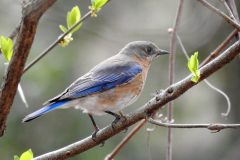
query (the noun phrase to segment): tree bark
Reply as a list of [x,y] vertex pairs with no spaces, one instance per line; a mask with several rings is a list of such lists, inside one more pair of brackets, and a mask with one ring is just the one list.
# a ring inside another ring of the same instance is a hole
[[19,84],[24,67],[26,61],[34,39],[38,23],[40,18],[47,9],[53,5],[56,0],[24,0],[22,8],[22,19],[19,32],[16,41],[14,48],[14,53],[4,78],[3,82],[1,86],[0,95],[0,136],[3,136],[6,125],[6,121],[15,96],[18,84]]

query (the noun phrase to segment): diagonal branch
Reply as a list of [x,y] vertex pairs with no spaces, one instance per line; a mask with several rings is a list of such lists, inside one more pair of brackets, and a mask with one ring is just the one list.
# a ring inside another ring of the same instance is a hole
[[50,45],[37,57],[24,68],[23,73],[25,73],[27,71],[40,60],[46,55],[55,47],[57,46],[60,41],[62,41],[63,38],[67,35],[80,24],[89,17],[90,17],[92,12],[90,11],[86,13],[80,20],[64,33],[61,35]]
[[[112,126],[110,125],[100,130],[97,134],[95,141],[92,140],[91,136],[57,150],[50,152],[34,158],[34,160],[38,160],[61,159],[65,159],[88,150],[99,144],[127,128],[128,127],[134,124],[140,120],[146,118],[157,110],[161,108],[167,103],[179,97],[180,96],[192,87],[198,83],[191,82],[191,74],[182,80],[170,86],[150,100],[143,106],[136,111],[127,115],[126,114],[126,119],[119,121],[116,125],[113,130]],[[240,50],[240,42],[236,42],[225,51],[219,56],[204,66],[200,69],[201,77],[199,82],[208,77],[215,72],[230,62],[239,54]]]
[[[91,10],[89,11],[76,23],[65,32],[62,34],[52,43],[37,57],[24,68],[23,73],[25,73],[27,71],[34,65],[50,52],[52,49],[58,45],[60,41],[62,41],[65,36],[66,36],[80,24],[87,19],[92,15],[92,11]],[[111,1],[109,0],[108,0],[103,7],[108,3]]]
[[137,125],[137,126],[134,127],[129,134],[125,137],[124,138],[113,150],[113,151],[106,156],[104,160],[113,160],[114,158],[124,146],[125,145],[126,145],[129,140],[142,128],[147,121],[148,120],[144,119],[140,121]]
[[56,0],[33,0],[28,3],[24,4],[23,3],[22,14],[22,20],[19,31],[16,41],[14,49],[14,54],[11,60],[7,71],[5,75],[4,80],[1,87],[0,94],[0,136],[2,136],[6,127],[5,123],[15,96],[17,87],[19,82],[21,78],[22,72],[27,58],[31,47],[33,42],[37,27],[38,22],[43,13],[50,7],[53,5]]
[[232,20],[236,21],[236,20],[231,9],[229,5],[226,1],[227,0],[223,0],[221,1],[225,4],[224,5],[228,12],[229,16]]
[[[229,14],[233,14],[231,15],[233,16],[235,21],[239,23],[240,23],[240,21],[238,11],[236,5],[235,0],[224,0],[225,3],[224,4],[228,5],[226,7],[230,9],[229,12]],[[240,31],[238,34],[238,39],[240,39]]]
[[221,43],[214,51],[210,53],[208,57],[204,59],[204,61],[200,64],[200,68],[201,67],[206,64],[213,59],[219,55],[227,46],[231,42],[233,38],[238,32],[238,31],[236,28],[235,30],[231,32],[227,38],[222,42]]
[[200,124],[180,124],[164,123],[160,121],[156,120],[155,120],[151,118],[149,118],[148,122],[155,125],[163,127],[172,128],[183,128],[187,129],[196,128],[205,128],[212,131],[217,132],[221,131],[223,129],[236,128],[240,128],[240,124],[224,124],[216,123]]
[[235,21],[233,20],[220,10],[215,7],[209,3],[205,0],[198,0],[199,2],[203,4],[203,5],[217,14],[225,19],[225,20],[239,31],[240,31],[240,24],[239,24]]

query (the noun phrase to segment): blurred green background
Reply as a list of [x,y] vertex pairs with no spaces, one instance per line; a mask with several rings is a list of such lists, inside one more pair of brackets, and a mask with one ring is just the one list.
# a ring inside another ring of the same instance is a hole
[[[158,0],[120,0],[113,0],[99,13],[97,18],[91,18],[85,21],[81,29],[74,36],[74,41],[66,48],[56,47],[43,59],[27,72],[21,79],[21,84],[31,107],[25,108],[17,93],[7,123],[7,129],[4,136],[0,138],[0,159],[5,160],[13,159],[13,155],[20,154],[27,149],[31,148],[36,156],[62,147],[89,136],[93,130],[89,117],[74,109],[58,110],[26,124],[21,124],[21,118],[40,107],[42,103],[60,93],[72,82],[103,60],[117,53],[126,43],[136,40],[147,40],[155,42],[160,48],[168,49],[170,37],[166,30],[173,25],[178,1]],[[208,80],[223,91],[227,93],[232,103],[232,110],[227,118],[222,118],[221,113],[226,111],[227,105],[226,100],[218,93],[209,88],[206,84],[201,83],[176,100],[174,104],[174,115],[175,123],[240,123],[240,116],[239,97],[240,93],[239,80],[240,76],[239,57],[212,76]],[[240,129],[227,129],[217,133],[212,133],[205,129],[173,129],[173,159],[180,160],[215,160],[235,160],[240,158]],[[183,14],[178,32],[189,54],[198,51],[200,60],[204,59],[233,29],[222,19],[195,1],[184,0]],[[65,24],[66,13],[76,4],[80,7],[82,15],[88,11],[90,0],[59,0],[44,15],[41,19],[32,49],[28,59],[28,63],[32,60],[60,35],[58,24]],[[141,160],[150,159],[164,159],[166,151],[166,128],[157,127],[151,134],[148,147],[148,133],[145,127],[154,127],[148,124],[125,146],[116,159],[137,159]],[[149,100],[157,90],[166,88],[168,84],[168,56],[162,56],[152,64],[144,91],[138,101],[123,112],[132,112]],[[0,35],[8,36],[21,20],[21,2],[16,0],[0,0]],[[85,159],[89,160],[96,159],[103,159],[120,141],[127,133],[121,133],[105,142],[105,147],[96,147],[70,159],[74,160]],[[186,67],[187,62],[178,46],[176,58],[176,82],[190,74]],[[97,123],[101,128],[109,124],[114,119],[107,115],[102,117],[96,117]],[[0,77],[4,76],[4,59],[0,55]],[[216,0],[212,0],[215,6],[225,11],[222,3]],[[239,0],[235,2],[240,6]]]

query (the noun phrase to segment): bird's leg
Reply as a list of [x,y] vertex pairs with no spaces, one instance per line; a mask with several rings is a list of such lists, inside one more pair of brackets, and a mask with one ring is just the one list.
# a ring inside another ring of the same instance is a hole
[[89,116],[93,125],[95,130],[92,135],[92,138],[96,143],[95,139],[96,141],[96,135],[99,130],[98,126],[97,126],[95,121],[92,115],[88,113]]
[[121,114],[119,115],[113,112],[109,111],[105,111],[105,113],[109,114],[115,117],[115,119],[112,123],[112,128],[114,129],[117,122],[121,119],[122,115]]
[[[119,111],[119,115],[124,119],[125,122],[127,119],[125,115],[124,115],[122,111]],[[124,131],[125,134],[128,130],[128,129],[127,127]]]
[[[99,130],[99,129],[92,115],[88,113],[89,116],[93,125],[95,130],[92,135],[92,140],[96,142],[97,142],[96,139],[96,135]],[[101,142],[101,146],[99,147],[103,147],[104,146],[104,142],[105,141]]]
[[121,117],[122,118],[126,121],[127,119],[125,115],[124,115],[122,111],[119,111],[119,114]]

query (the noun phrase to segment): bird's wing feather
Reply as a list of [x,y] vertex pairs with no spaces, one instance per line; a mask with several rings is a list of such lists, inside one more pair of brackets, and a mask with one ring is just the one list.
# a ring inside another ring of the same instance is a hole
[[117,86],[122,85],[128,82],[136,77],[142,70],[142,69],[141,65],[135,62],[130,61],[130,62],[117,61],[113,61],[113,63],[109,63],[100,65],[96,67],[87,74],[80,78],[76,81],[60,95],[48,101],[48,103],[57,102],[55,101],[66,99],[74,99],[84,97],[88,95],[100,92],[111,89]]
[[39,117],[49,112],[58,108],[62,106],[68,102],[68,100],[64,100],[60,101],[53,103],[49,105],[47,105],[32,113],[26,116],[22,121],[23,122],[27,122]]

